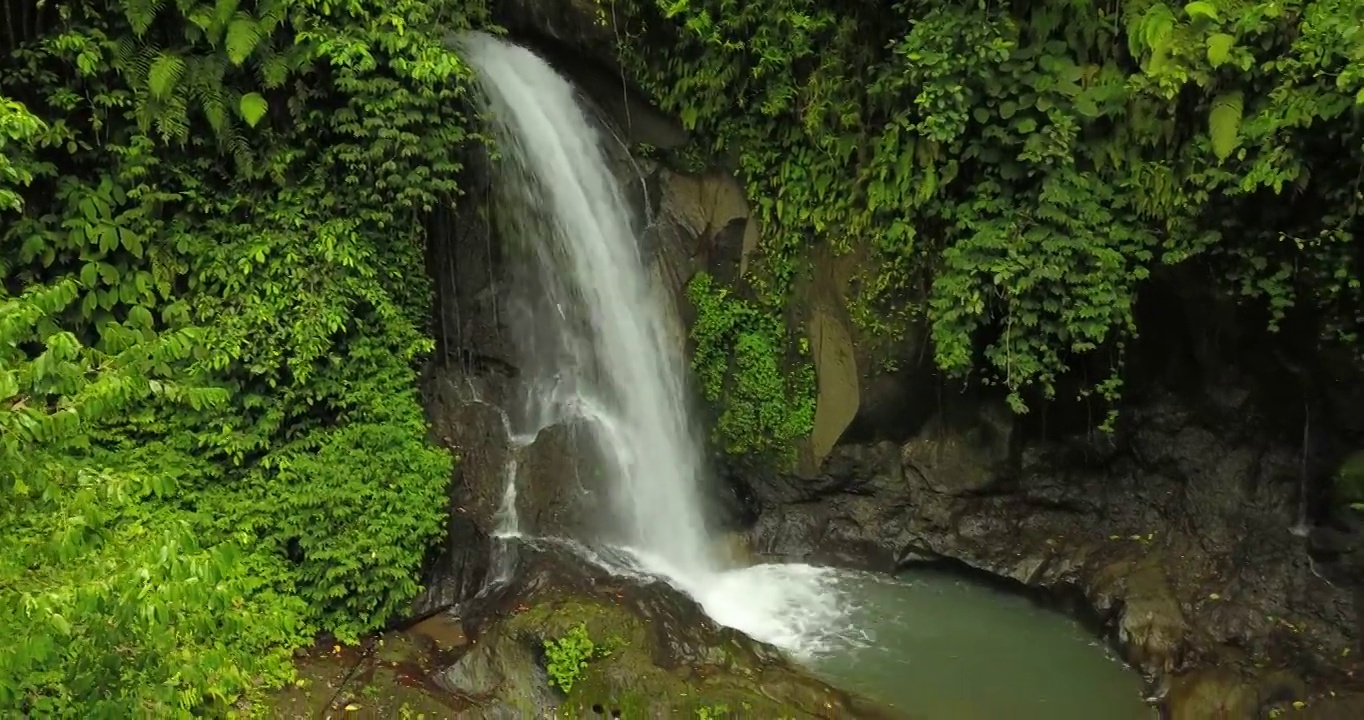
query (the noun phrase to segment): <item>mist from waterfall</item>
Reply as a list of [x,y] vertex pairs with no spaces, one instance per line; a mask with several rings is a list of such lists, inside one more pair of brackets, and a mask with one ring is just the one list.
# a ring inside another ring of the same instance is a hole
[[[602,147],[602,136],[586,114],[569,82],[530,50],[483,33],[466,33],[458,39],[464,57],[477,73],[498,156],[494,165],[494,212],[505,243],[516,257],[516,305],[508,309],[520,356],[525,400],[512,414],[522,437],[558,422],[574,421],[586,428],[605,468],[608,500],[597,536],[568,539],[593,546],[599,557],[624,558],[617,564],[661,578],[695,598],[713,619],[800,655],[816,653],[845,628],[845,610],[827,571],[807,565],[775,564],[729,569],[718,555],[704,510],[702,453],[690,420],[683,353],[669,330],[675,323],[669,298],[648,270],[626,202]],[[502,534],[517,534],[515,468],[509,471]]]

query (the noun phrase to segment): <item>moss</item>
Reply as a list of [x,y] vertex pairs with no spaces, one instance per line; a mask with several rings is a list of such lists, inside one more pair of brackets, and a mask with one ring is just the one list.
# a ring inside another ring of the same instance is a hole
[[540,603],[531,608],[513,616],[507,622],[506,629],[513,634],[528,634],[547,637],[561,637],[580,624],[585,625],[591,638],[596,642],[603,642],[608,638],[614,638],[617,644],[639,647],[648,645],[649,635],[641,621],[623,608],[587,599],[572,598],[558,601]]
[[[769,666],[751,650],[734,641],[719,642],[706,649],[706,662],[696,667],[665,668],[658,665],[662,649],[647,623],[627,608],[607,601],[576,597],[541,603],[507,620],[506,631],[544,640],[563,636],[582,624],[594,642],[611,648],[608,655],[591,660],[565,696],[560,717],[591,717],[595,713],[621,712],[621,717],[694,717],[706,710],[710,717],[810,717],[810,713],[794,706],[814,708],[835,707],[829,689],[781,666]],[[774,697],[799,699],[790,703],[775,702]]]

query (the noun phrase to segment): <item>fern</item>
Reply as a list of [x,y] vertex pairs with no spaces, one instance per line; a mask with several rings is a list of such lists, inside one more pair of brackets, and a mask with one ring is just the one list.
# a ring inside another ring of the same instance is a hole
[[1243,94],[1240,90],[1221,94],[1213,99],[1208,118],[1208,130],[1214,155],[1220,160],[1226,160],[1238,146],[1240,129],[1243,116]]
[[240,4],[239,0],[216,0],[214,7],[214,11],[218,26],[226,26],[233,17],[238,11]]
[[184,60],[175,54],[167,53],[161,53],[151,65],[147,77],[147,88],[154,99],[163,100],[170,97],[187,69]]
[[235,65],[242,65],[262,40],[261,29],[258,23],[252,18],[244,13],[238,13],[228,26],[225,38],[225,47],[229,60]]
[[124,15],[137,38],[143,36],[151,26],[164,4],[164,0],[124,0],[123,5]]

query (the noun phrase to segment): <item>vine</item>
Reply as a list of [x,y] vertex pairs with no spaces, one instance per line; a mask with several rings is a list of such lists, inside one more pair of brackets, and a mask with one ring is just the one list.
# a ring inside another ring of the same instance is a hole
[[1160,268],[1200,259],[1228,291],[1263,302],[1276,329],[1288,311],[1306,302],[1321,313],[1323,334],[1358,347],[1361,312],[1357,243],[1364,79],[1363,8],[1346,0],[1226,0],[1175,5],[1155,1],[1006,3],[969,0],[834,3],[812,0],[746,5],[714,0],[638,0],[618,13],[624,61],[641,85],[720,156],[735,157],[764,229],[759,267],[748,280],[767,306],[780,307],[815,242],[865,258],[851,303],[852,315],[871,339],[895,344],[920,317],[930,324],[937,366],[950,375],[1003,385],[1016,411],[1054,396],[1060,378],[1091,353],[1108,358],[1113,372],[1081,393],[1097,392],[1113,405],[1120,395],[1124,346],[1136,335],[1135,308],[1142,286]]
[[[692,365],[706,398],[718,404],[722,409],[713,431],[728,453],[739,455],[771,455],[789,464],[794,460],[797,441],[808,435],[813,426],[815,403],[815,378],[812,364],[806,358],[794,363],[786,363],[787,331],[780,318],[748,301],[731,296],[727,289],[717,286],[711,276],[701,272],[690,281],[686,291],[697,315],[691,331],[694,352]],[[801,349],[808,354],[808,344],[801,343]]]

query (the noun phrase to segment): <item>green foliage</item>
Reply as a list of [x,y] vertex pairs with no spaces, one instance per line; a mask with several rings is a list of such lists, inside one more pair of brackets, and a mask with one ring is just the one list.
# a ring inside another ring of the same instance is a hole
[[[695,349],[692,365],[706,398],[719,404],[721,413],[715,426],[716,437],[731,454],[774,454],[786,461],[792,460],[796,441],[808,435],[813,425],[815,402],[815,381],[812,363],[803,357],[792,363],[786,362],[787,331],[780,317],[719,287],[711,276],[701,272],[690,281],[686,291],[697,315],[690,334]],[[802,341],[801,350],[809,349]]]
[[1352,0],[1228,0],[1179,4],[1137,0],[1100,4],[1077,0],[1003,4],[958,0],[903,0],[887,3],[802,0],[740,4],[715,0],[638,0],[614,5],[621,52],[630,73],[720,157],[735,158],[764,229],[760,257],[748,281],[765,305],[780,306],[814,242],[862,257],[850,309],[865,335],[894,344],[920,318],[931,326],[938,367],[950,374],[1005,386],[1016,409],[1055,395],[1059,378],[1092,354],[1113,373],[1081,391],[1118,399],[1124,344],[1136,334],[1134,307],[1147,279],[1163,267],[1197,260],[1226,291],[1262,302],[1275,329],[1294,307],[1314,311],[1324,336],[1359,348],[1364,311],[1358,264],[1360,166],[1364,164],[1364,6]]
[[1364,451],[1355,451],[1345,458],[1335,475],[1333,485],[1333,500],[1338,503],[1354,506],[1364,501]]
[[433,345],[426,333],[430,291],[424,266],[424,214],[459,195],[453,179],[470,136],[463,106],[469,72],[445,43],[446,33],[485,20],[477,2],[393,2],[86,0],[12,6],[0,79],[0,489],[8,500],[0,515],[0,632],[23,650],[0,659],[0,707],[36,717],[182,717],[224,714],[241,696],[289,677],[289,651],[320,631],[348,639],[389,620],[416,595],[419,564],[441,534],[451,458],[430,445],[416,387],[416,368]]
[[580,623],[572,628],[563,636],[557,639],[545,640],[543,644],[547,660],[547,670],[551,684],[568,693],[582,676],[591,660],[609,655],[611,651],[606,647],[595,643],[590,637],[585,623]]
[[696,720],[718,720],[729,715],[730,711],[727,705],[722,704],[713,706],[703,706],[696,708]]
[[[0,511],[0,626],[16,650],[0,662],[0,705],[43,717],[186,716],[194,708],[225,709],[233,699],[262,680],[287,679],[290,669],[287,648],[304,637],[306,606],[298,599],[278,595],[262,578],[281,571],[276,560],[243,553],[253,540],[246,534],[216,536],[206,545],[194,530],[201,521],[193,512],[161,504],[176,492],[178,479],[174,462],[139,462],[94,446],[90,437],[113,418],[153,398],[193,410],[220,406],[228,397],[222,389],[200,386],[185,364],[201,344],[197,328],[183,328],[147,338],[128,326],[106,327],[104,349],[87,347],[56,322],[78,295],[76,283],[68,278],[0,302],[0,489],[8,501]],[[223,637],[235,638],[231,649],[223,648]],[[43,347],[35,356],[24,347]]]

